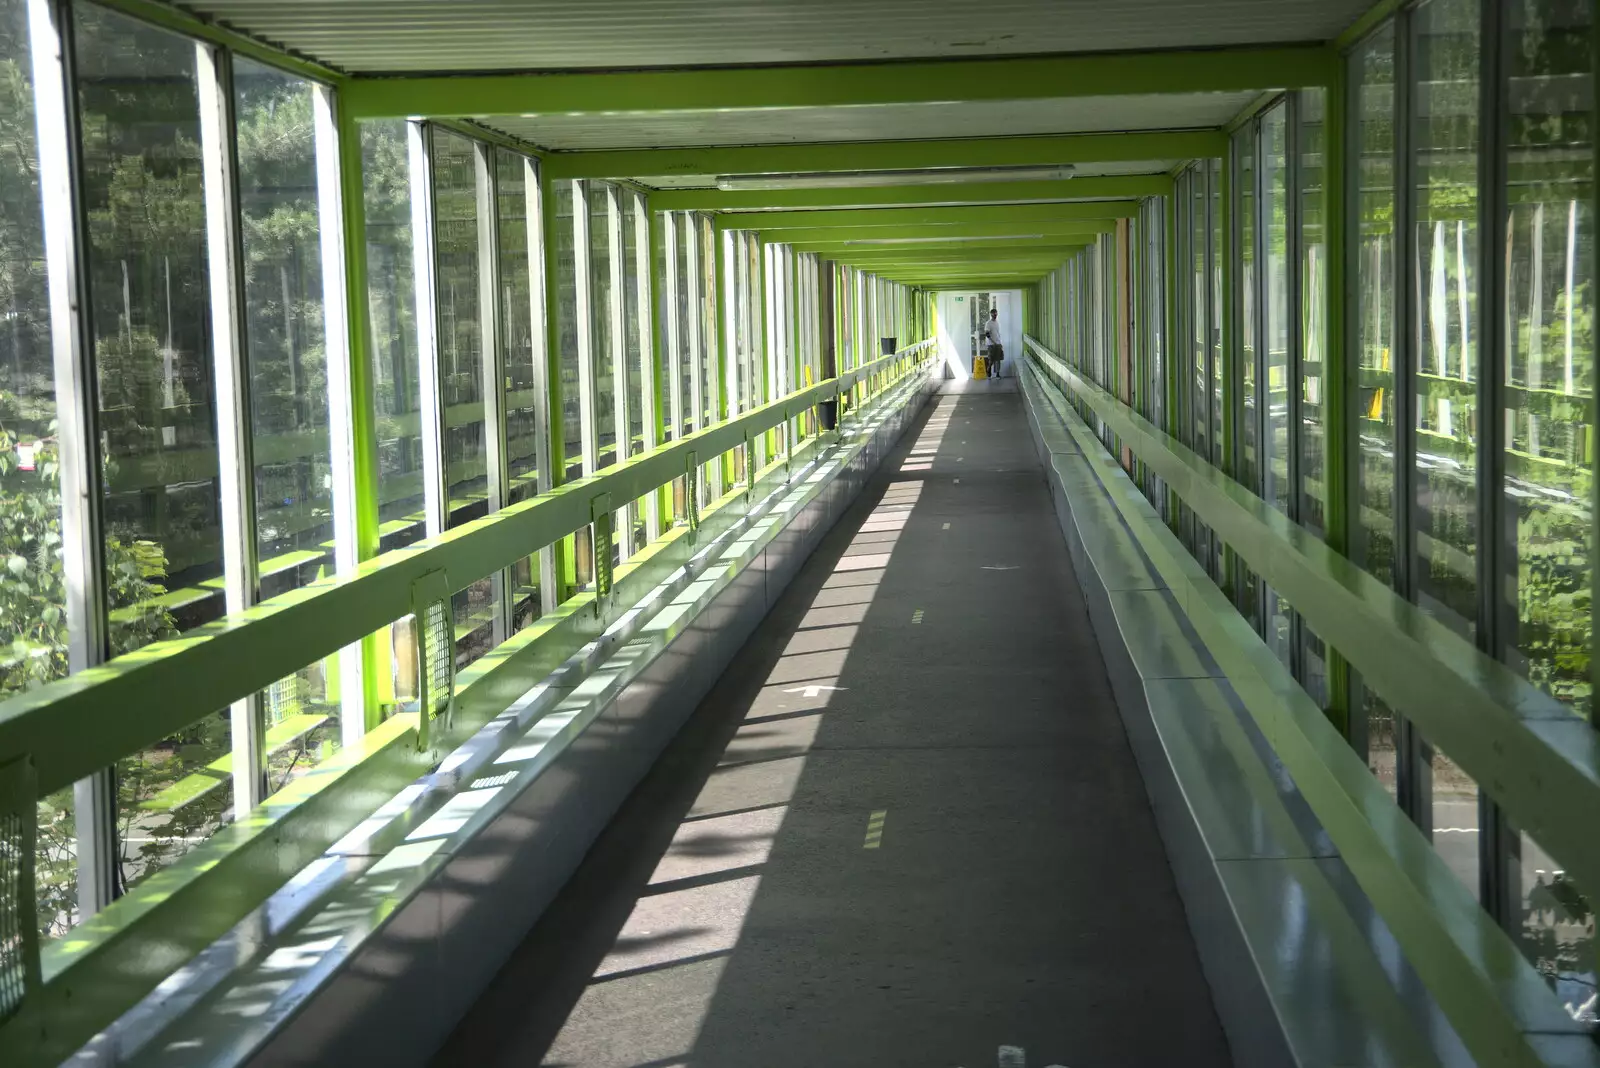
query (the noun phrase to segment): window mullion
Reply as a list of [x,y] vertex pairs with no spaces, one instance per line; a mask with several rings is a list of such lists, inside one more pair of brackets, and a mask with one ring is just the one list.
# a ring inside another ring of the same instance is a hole
[[[195,42],[203,170],[204,222],[206,232],[212,367],[215,386],[225,604],[229,613],[241,612],[255,604],[259,594],[249,371],[243,334],[242,247],[234,135],[231,60],[226,50]],[[244,819],[265,795],[262,703],[257,693],[231,706],[232,785],[234,818]]]
[[422,456],[426,537],[436,537],[445,530],[447,502],[443,450],[443,415],[438,363],[438,311],[436,289],[436,242],[432,163],[432,128],[424,122],[408,123],[408,162],[418,360]]
[[[506,423],[504,327],[499,296],[501,290],[498,182],[494,156],[496,149],[482,142],[473,141],[478,258],[478,292],[480,339],[480,376],[483,405],[487,508],[490,514],[506,506],[510,492]],[[496,647],[512,634],[513,596],[509,572],[502,570],[491,577],[492,633]]]

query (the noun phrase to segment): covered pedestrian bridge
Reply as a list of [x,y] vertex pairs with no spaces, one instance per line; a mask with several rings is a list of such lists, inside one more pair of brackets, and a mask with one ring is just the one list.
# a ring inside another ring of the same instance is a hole
[[572,4],[473,0],[0,0],[0,899],[0,1066],[532,1065],[643,1068],[1600,1065],[1594,894],[1600,892],[1600,750],[1594,714],[1596,17],[1592,0],[1139,0]]

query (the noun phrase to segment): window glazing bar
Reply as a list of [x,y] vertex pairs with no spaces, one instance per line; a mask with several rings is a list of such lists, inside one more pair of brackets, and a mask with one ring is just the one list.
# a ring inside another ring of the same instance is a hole
[[596,367],[592,333],[594,310],[591,303],[591,259],[588,192],[588,183],[575,180],[572,184],[572,219],[574,250],[576,337],[578,356],[580,399],[580,440],[582,471],[587,476],[596,473],[598,456],[598,433],[596,423]]
[[445,530],[447,502],[443,456],[443,418],[438,365],[438,311],[436,295],[435,218],[432,164],[432,129],[427,123],[413,122],[408,123],[408,173],[410,190],[416,329],[417,333],[421,432],[426,536],[433,539]]
[[[195,47],[200,118],[212,364],[215,387],[225,604],[229,614],[249,609],[259,599],[249,370],[243,332],[243,261],[232,99],[232,66],[227,52],[197,41]],[[230,709],[234,819],[244,819],[265,796],[263,711],[259,692],[235,702]]]
[[[529,282],[531,352],[537,426],[535,436],[536,492],[542,493],[554,488],[556,466],[551,457],[549,430],[553,407],[550,396],[549,341],[549,305],[546,285],[545,218],[542,177],[537,160],[523,155],[524,205],[527,221],[527,244],[525,250]],[[540,614],[548,607],[558,588],[554,553],[550,545],[538,548]]]
[[[626,311],[622,201],[623,191],[614,185],[605,186],[607,197],[608,264],[609,286],[608,305],[604,312],[608,317],[610,352],[604,355],[609,359],[613,398],[614,463],[625,461],[632,452],[631,414],[637,402],[630,396],[627,367]],[[622,561],[632,556],[632,536],[635,502],[629,501],[617,509],[614,520],[615,542]]]
[[[503,318],[499,295],[501,291],[498,179],[495,160],[496,149],[481,141],[473,141],[477,232],[480,345],[480,379],[483,398],[487,507],[491,514],[505,506],[510,497],[505,395],[506,373]],[[514,585],[504,570],[492,577],[492,635],[497,646],[511,635]]]
[[[654,261],[648,205],[644,196],[636,191],[629,191],[630,211],[624,225],[631,227],[634,239],[634,274],[636,287],[633,303],[639,347],[641,389],[637,401],[640,406],[640,420],[644,451],[654,449],[659,442],[657,385],[659,381],[657,357],[660,341],[654,322]],[[646,537],[653,542],[661,533],[660,493],[650,493],[645,500]]]

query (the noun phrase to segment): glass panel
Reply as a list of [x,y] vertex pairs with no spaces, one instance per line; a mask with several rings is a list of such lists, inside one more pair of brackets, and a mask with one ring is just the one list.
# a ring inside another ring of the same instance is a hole
[[1260,492],[1257,459],[1257,320],[1260,298],[1258,288],[1256,197],[1256,145],[1253,126],[1248,124],[1235,135],[1236,182],[1234,196],[1239,242],[1238,354],[1242,392],[1236,410],[1238,414],[1239,466],[1236,477],[1243,485]]
[[641,269],[641,252],[638,239],[647,216],[644,198],[636,192],[625,193],[626,213],[623,221],[624,333],[625,345],[629,440],[628,455],[637,455],[643,452],[645,441],[644,414],[650,354],[642,342],[640,308],[649,309],[648,277]]
[[[490,511],[486,423],[478,196],[478,146],[465,138],[435,127],[432,148],[433,182],[436,218],[436,286],[438,306],[439,379],[444,417],[444,469],[448,502],[447,529],[484,516]],[[497,606],[494,579],[483,579],[454,596],[457,666],[466,666],[495,645]]]
[[700,254],[700,297],[701,350],[705,426],[721,419],[719,379],[721,364],[718,338],[717,293],[715,235],[710,217],[696,216],[696,222]]
[[574,199],[581,189],[580,183],[562,180],[555,183],[555,216],[546,232],[546,240],[554,240],[556,249],[557,295],[558,358],[562,421],[561,430],[564,441],[564,481],[572,481],[582,476],[582,446],[580,360],[578,342],[575,238],[574,227]]
[[240,57],[235,63],[235,110],[238,127],[238,173],[245,274],[245,335],[249,369],[258,554],[263,598],[297,587],[326,571],[332,539],[327,381],[322,313],[322,295],[312,84]]
[[1363,706],[1360,714],[1364,716],[1367,724],[1367,759],[1370,770],[1391,797],[1398,798],[1397,761],[1397,717],[1382,699],[1365,687],[1359,687],[1363,697]]
[[368,286],[368,308],[371,331],[375,411],[377,424],[380,548],[385,551],[419,540],[425,533],[418,341],[416,320],[407,129],[405,121],[361,123]]
[[469,140],[437,127],[433,132],[432,156],[436,227],[439,375],[444,423],[444,463],[448,510],[447,528],[483,516],[488,510],[486,420],[481,312],[476,146]]
[[[1583,717],[1591,716],[1592,533],[1591,491],[1594,331],[1593,105],[1590,98],[1560,89],[1589,77],[1592,6],[1566,0],[1530,0],[1509,7],[1504,92],[1508,96],[1506,180],[1506,316],[1504,525],[1514,538],[1508,569],[1516,607],[1502,653],[1520,672]],[[1511,831],[1520,848],[1512,851],[1507,883],[1518,896],[1521,946],[1574,1016],[1592,1027],[1597,1025],[1593,911],[1570,878],[1525,834]]]
[[192,43],[99,9],[83,8],[78,31],[79,97],[84,116],[83,179],[90,234],[90,265],[106,482],[107,565],[112,651],[118,654],[221,615],[223,598],[212,583],[222,570],[207,268],[195,52]]
[[530,245],[533,233],[528,216],[531,195],[538,192],[528,187],[530,162],[520,154],[495,148],[497,185],[501,334],[506,383],[505,409],[506,413],[507,467],[510,488],[507,503],[515,503],[537,494],[539,433],[537,417],[538,358],[544,347],[536,342],[543,324],[534,320],[535,295],[531,291],[530,258],[540,253]]
[[1431,834],[1435,850],[1448,867],[1476,898],[1479,893],[1479,794],[1477,784],[1442,752],[1425,744],[1424,749],[1430,761],[1432,823]]
[[1260,124],[1263,204],[1262,208],[1261,275],[1264,319],[1263,354],[1266,379],[1262,386],[1261,403],[1266,404],[1262,465],[1263,499],[1281,511],[1288,512],[1290,496],[1289,469],[1289,396],[1290,296],[1288,288],[1288,205],[1287,106],[1281,103],[1262,116]]
[[1327,478],[1324,402],[1327,331],[1327,238],[1325,227],[1324,130],[1325,93],[1319,89],[1299,92],[1299,216],[1302,362],[1301,373],[1300,513],[1299,521],[1319,536],[1324,533]]
[[1353,540],[1353,556],[1372,574],[1387,583],[1394,583],[1396,411],[1394,361],[1396,330],[1395,300],[1397,243],[1395,229],[1395,167],[1394,26],[1388,22],[1353,54],[1351,76],[1357,86],[1355,106],[1359,152],[1355,165],[1357,242],[1353,266],[1356,279],[1356,339],[1360,362],[1357,407],[1359,445],[1357,507],[1360,513]]
[[1416,10],[1414,32],[1416,211],[1414,227],[1417,262],[1414,278],[1415,314],[1417,594],[1420,604],[1469,636],[1475,630],[1477,611],[1476,550],[1478,535],[1475,440],[1478,432],[1476,310],[1478,120],[1479,0],[1431,0]]
[[681,427],[684,434],[690,433],[698,420],[693,407],[693,385],[699,368],[698,332],[693,320],[699,311],[691,297],[694,292],[697,257],[693,251],[696,239],[693,217],[690,213],[679,213],[672,217],[676,235],[675,249],[676,265],[676,292],[673,298],[677,307],[679,366],[681,400]]
[[[535,232],[527,215],[538,207],[537,189],[529,189],[531,162],[517,153],[495,148],[501,306],[501,341],[504,353],[507,468],[509,483],[508,505],[527,499],[538,492],[539,428],[537,415],[539,372],[538,363],[544,347],[539,342],[544,323],[533,316],[535,294],[531,291],[532,259],[543,251],[531,245]],[[509,577],[513,633],[541,616],[538,557],[530,554],[512,566]]]
[[[27,4],[22,0],[0,0],[0,141],[0,245],[0,467],[0,547],[7,561],[7,581],[0,585],[0,695],[9,695],[67,674],[68,635],[62,549],[62,505],[57,465],[56,402],[33,99]],[[44,936],[60,935],[77,920],[76,839],[70,788],[40,800],[35,874],[38,923]]]
[[612,275],[613,237],[610,207],[614,190],[609,184],[594,182],[587,186],[587,198],[589,217],[589,290],[591,337],[591,354],[593,361],[595,436],[598,446],[595,466],[596,471],[612,465],[617,459],[616,353],[613,349],[614,319],[613,297],[621,298],[614,292]]
[[[219,500],[196,56],[193,43],[85,4],[77,10],[78,95],[83,117],[83,195],[89,223],[89,266],[106,482],[105,511],[109,633],[112,654],[123,653],[215,618],[223,611]],[[231,750],[229,716],[223,711],[116,763],[117,815],[122,885],[130,887],[214,832],[231,815],[231,781],[226,773],[207,769]]]
[[[1211,370],[1211,440],[1213,465],[1226,471],[1231,465],[1225,451],[1224,418],[1225,388],[1225,362],[1223,356],[1223,325],[1225,321],[1223,273],[1224,269],[1224,224],[1221,181],[1223,160],[1215,159],[1209,162],[1210,176],[1210,241],[1208,251],[1211,303],[1211,337],[1209,359]],[[1220,540],[1215,543],[1215,552],[1220,563],[1222,547]]]
[[[234,64],[239,189],[244,260],[245,338],[249,372],[260,593],[263,599],[298,587],[332,572],[332,481],[314,120],[312,84],[241,57]],[[336,749],[340,738],[336,681],[330,688],[331,658],[275,683],[261,695],[269,759],[268,795]]]

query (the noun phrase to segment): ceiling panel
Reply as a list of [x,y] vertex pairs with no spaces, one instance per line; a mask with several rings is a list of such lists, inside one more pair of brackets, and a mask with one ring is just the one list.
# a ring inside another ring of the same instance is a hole
[[728,65],[1202,47],[1329,40],[1370,7],[1370,0],[992,0],[979,6],[963,0],[494,0],[189,0],[174,5],[351,72],[562,69]]
[[664,112],[479,117],[483,123],[548,149],[565,150],[701,147],[710,146],[954,138],[1211,127],[1222,126],[1255,98],[1253,93],[1202,93],[962,102],[738,110],[729,109]]

